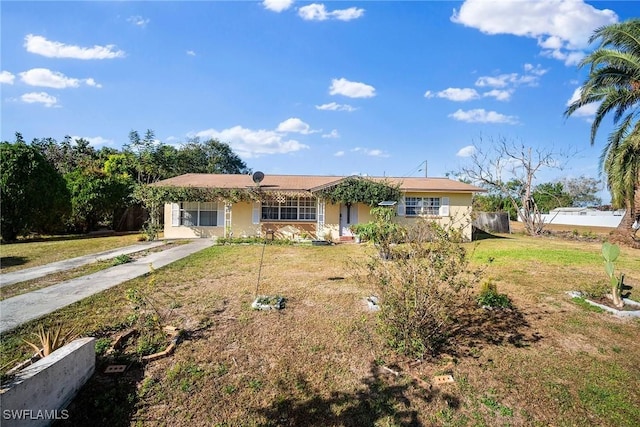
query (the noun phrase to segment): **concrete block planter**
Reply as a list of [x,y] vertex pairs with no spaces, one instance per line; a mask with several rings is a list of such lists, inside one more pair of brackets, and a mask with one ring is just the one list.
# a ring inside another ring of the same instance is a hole
[[93,374],[95,369],[95,338],[88,337],[77,339],[55,351],[18,372],[14,378],[0,390],[0,398],[2,402],[2,426],[48,426],[56,420],[67,419],[68,414],[65,408],[81,388]]
[[621,317],[640,317],[640,302],[635,301],[627,298],[623,298],[624,303],[625,301],[625,306],[636,308],[631,310],[627,309],[625,310],[621,310],[602,304],[596,302],[586,298],[584,296],[581,292],[576,291],[572,291],[567,294],[573,298],[580,298],[589,304],[602,309],[614,315]]

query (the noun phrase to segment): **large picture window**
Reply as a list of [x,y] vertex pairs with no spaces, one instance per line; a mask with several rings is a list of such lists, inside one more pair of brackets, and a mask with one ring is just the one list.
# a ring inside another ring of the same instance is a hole
[[179,225],[186,226],[217,226],[217,202],[181,202],[179,210]]
[[440,215],[441,199],[432,197],[406,197],[405,202],[405,216],[436,216]]
[[264,220],[303,221],[316,221],[316,200],[312,198],[294,197],[288,197],[283,200],[271,199],[267,200],[262,203],[261,219]]

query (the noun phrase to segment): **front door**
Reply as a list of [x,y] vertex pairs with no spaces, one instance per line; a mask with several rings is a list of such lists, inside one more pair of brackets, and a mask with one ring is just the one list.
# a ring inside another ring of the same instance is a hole
[[357,205],[347,204],[349,205],[341,205],[340,212],[340,236],[352,236],[353,234],[349,227],[352,225],[357,224],[358,220],[357,215],[358,212]]

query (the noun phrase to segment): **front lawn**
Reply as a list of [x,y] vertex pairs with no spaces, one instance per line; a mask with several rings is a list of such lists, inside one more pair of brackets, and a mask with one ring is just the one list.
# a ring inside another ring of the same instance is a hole
[[[280,311],[254,311],[250,307],[255,294],[263,246],[215,246],[159,270],[148,277],[136,279],[54,313],[45,320],[51,324],[57,321],[100,338],[103,350],[118,332],[127,329],[135,313],[126,289],[138,289],[153,301],[170,323],[186,331],[174,355],[141,366],[135,347],[120,355],[120,363],[132,363],[126,373],[114,378],[103,374],[106,358],[98,358],[98,372],[70,407],[69,425],[96,425],[383,425],[494,426],[498,425],[617,426],[640,426],[640,320],[621,320],[606,313],[597,313],[571,300],[565,293],[606,282],[598,243],[571,242],[557,239],[508,236],[465,245],[476,265],[486,266],[486,273],[513,302],[515,308],[509,311],[473,309],[459,318],[453,345],[437,358],[420,361],[405,360],[389,351],[376,330],[376,313],[368,310],[365,299],[375,288],[355,275],[354,265],[374,252],[368,245],[308,246],[266,246],[258,293],[285,296],[286,308]],[[36,321],[2,336],[2,365],[29,354],[28,347],[19,340],[35,329]],[[636,300],[640,294],[640,252],[625,248],[616,267],[626,275]],[[454,383],[434,384],[434,375],[451,374]]]

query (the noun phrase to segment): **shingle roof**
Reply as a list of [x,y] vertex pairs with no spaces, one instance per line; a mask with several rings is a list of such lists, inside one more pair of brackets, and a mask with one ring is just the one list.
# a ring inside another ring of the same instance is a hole
[[[251,175],[239,174],[186,174],[149,184],[153,186],[184,187],[209,188],[238,189],[256,187]],[[285,191],[314,191],[322,188],[326,188],[338,183],[348,177],[344,176],[287,175],[275,175],[266,174],[259,187],[264,190]],[[456,192],[460,193],[479,192],[485,192],[484,189],[468,184],[446,178],[421,178],[411,177],[407,178],[391,177],[363,177],[379,181],[385,180],[392,184],[400,184],[401,191],[410,192]]]

